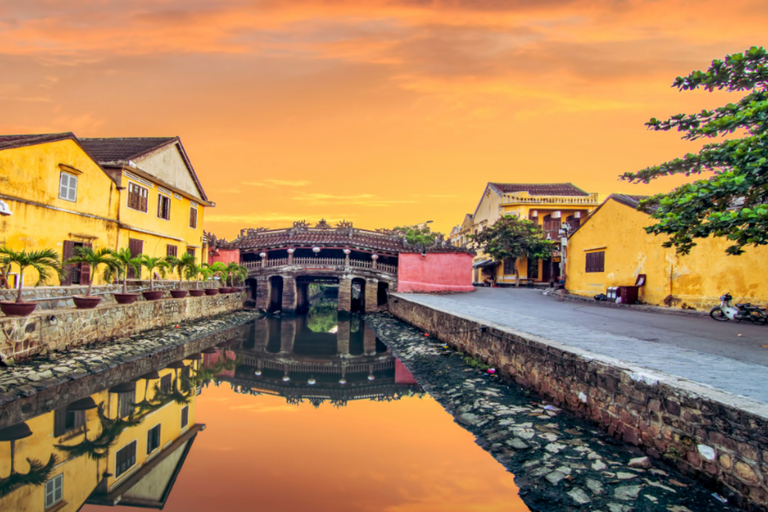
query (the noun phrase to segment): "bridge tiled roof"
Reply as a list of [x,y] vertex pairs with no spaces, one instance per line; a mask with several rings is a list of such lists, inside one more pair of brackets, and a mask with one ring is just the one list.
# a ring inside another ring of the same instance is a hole
[[[220,248],[247,250],[256,250],[289,247],[311,247],[356,248],[362,250],[396,253],[405,252],[415,252],[419,249],[407,245],[403,238],[394,234],[386,232],[378,232],[351,228],[309,229],[290,229],[263,231],[252,230],[247,234],[232,241],[218,244]],[[459,248],[446,243],[428,247],[428,252],[466,252],[466,249]]]

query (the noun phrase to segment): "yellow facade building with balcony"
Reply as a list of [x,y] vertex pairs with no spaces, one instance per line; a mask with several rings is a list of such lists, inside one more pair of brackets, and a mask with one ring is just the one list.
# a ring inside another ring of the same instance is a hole
[[[37,472],[46,474],[44,484],[36,486],[21,478],[21,485],[0,494],[0,510],[17,511],[76,512],[85,504],[136,506],[144,508],[163,508],[176,478],[197,434],[205,425],[195,424],[196,391],[193,387],[172,397],[170,391],[183,389],[180,380],[181,373],[189,370],[167,368],[134,382],[130,381],[71,403],[58,404],[55,410],[0,431],[0,478],[8,478],[12,471],[18,475],[29,474],[31,467],[29,460],[45,465],[54,457],[53,464]],[[60,449],[61,445],[77,448],[74,452]],[[106,421],[99,416],[99,407],[103,412]],[[110,422],[116,422],[117,428],[109,428]],[[95,451],[94,446],[108,446]]]
[[[78,138],[72,133],[0,136],[0,243],[16,250],[52,249],[60,253],[63,261],[74,255],[78,247],[86,246],[112,249],[129,248],[133,253],[154,256],[181,255],[184,251],[194,254],[198,263],[205,261],[203,227],[204,209],[215,204],[209,201],[178,137],[158,138]],[[47,284],[87,284],[93,277],[95,284],[103,284],[99,276],[91,276],[87,265],[68,266],[62,280],[55,279]],[[38,277],[29,271],[27,285],[34,284]]]
[[[549,183],[535,184],[497,183],[489,182],[486,187],[473,216],[472,234],[476,234],[491,226],[503,215],[515,215],[521,218],[530,220],[541,226],[546,236],[552,240],[560,240],[559,230],[564,222],[571,230],[575,230],[599,204],[597,193],[588,193],[570,183]],[[515,261],[495,262],[481,252],[475,257],[473,278],[476,283],[484,282],[488,278],[492,278],[496,284],[511,284],[515,282],[515,267],[522,278],[536,282],[547,282],[560,276],[560,255],[558,251],[551,259],[530,261],[524,257]]]

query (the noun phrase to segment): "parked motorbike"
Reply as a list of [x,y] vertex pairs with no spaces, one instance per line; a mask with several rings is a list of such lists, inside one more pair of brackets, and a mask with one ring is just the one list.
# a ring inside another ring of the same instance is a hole
[[733,297],[728,293],[720,297],[721,302],[719,306],[713,308],[710,312],[710,316],[717,321],[723,321],[736,320],[734,321],[748,320],[756,324],[765,325],[768,321],[768,313],[765,308],[756,306],[749,303],[731,304]]

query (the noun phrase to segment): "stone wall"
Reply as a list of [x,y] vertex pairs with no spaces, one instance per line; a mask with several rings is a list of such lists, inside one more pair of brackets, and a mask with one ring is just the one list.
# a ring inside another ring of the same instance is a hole
[[[73,308],[74,304],[71,297],[76,295],[83,296],[87,293],[88,286],[72,285],[74,286],[54,286],[24,287],[22,295],[23,300],[27,302],[39,301],[36,311],[63,308]],[[122,293],[122,284],[118,285],[111,285],[93,286],[92,294],[103,297],[102,304],[116,304],[112,293]],[[167,290],[176,289],[178,285],[177,281],[160,280],[155,282],[155,290]],[[0,289],[0,301],[12,302],[16,300],[17,290]],[[149,281],[130,281],[128,287],[129,294],[139,288],[149,290]],[[218,281],[199,282],[199,288],[213,288],[218,287]],[[183,281],[181,289],[193,289],[197,287],[197,282]],[[142,296],[138,296],[140,301],[144,300]]]
[[195,297],[180,299],[162,299],[155,301],[138,301],[130,305],[106,304],[90,310],[64,309],[37,312],[28,317],[0,317],[0,358],[4,363],[17,362],[39,355],[131,335],[147,330],[194,320],[241,309],[245,293],[232,293],[222,295]]
[[768,511],[768,406],[760,403],[669,375],[634,366],[624,362],[571,347],[501,326],[480,324],[473,320],[414,303],[400,297],[391,297],[388,309],[393,315],[435,337],[494,366],[503,376],[537,392],[577,415],[594,421],[618,439],[641,448],[650,456],[664,459],[678,467],[681,471],[702,481],[712,489],[748,510]]

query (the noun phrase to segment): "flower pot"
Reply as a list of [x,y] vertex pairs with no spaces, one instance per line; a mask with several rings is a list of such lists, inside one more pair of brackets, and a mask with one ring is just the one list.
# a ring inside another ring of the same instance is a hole
[[205,294],[211,296],[216,295],[219,293],[219,289],[213,288],[209,288],[211,289],[206,289],[204,290]]
[[190,295],[193,297],[199,297],[204,295],[206,291],[207,290],[201,289],[192,289],[194,290],[189,290]]
[[76,308],[79,309],[92,309],[99,305],[102,300],[102,297],[92,296],[82,296],[80,297],[76,296],[72,297],[72,298]]
[[139,294],[131,293],[114,293],[113,296],[118,304],[131,304],[137,300]]
[[13,302],[0,302],[0,310],[7,316],[28,316],[34,311],[37,306],[38,302],[23,302],[19,303]]
[[171,290],[170,293],[172,297],[176,299],[180,299],[185,297],[189,294],[187,290]]
[[230,288],[228,287],[220,287],[219,289],[219,293],[222,294],[226,294],[230,293]]
[[145,299],[146,300],[150,301],[157,300],[161,298],[163,294],[163,291],[144,291],[146,292],[142,292],[142,294]]

